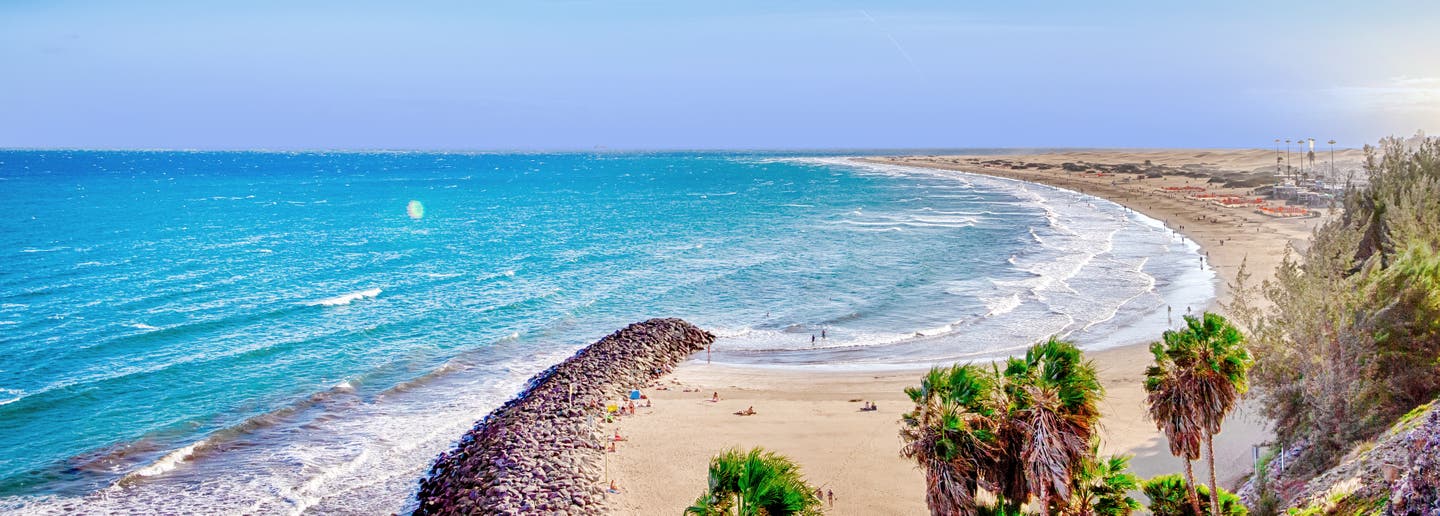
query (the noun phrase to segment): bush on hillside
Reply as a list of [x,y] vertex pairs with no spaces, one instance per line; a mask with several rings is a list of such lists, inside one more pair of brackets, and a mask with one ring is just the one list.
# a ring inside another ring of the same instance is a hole
[[1368,184],[1350,189],[1344,197],[1344,213],[1318,227],[1308,247],[1298,260],[1287,257],[1262,291],[1273,307],[1253,317],[1242,318],[1250,327],[1257,364],[1252,374],[1283,446],[1306,443],[1295,471],[1302,474],[1328,468],[1356,442],[1375,436],[1406,412],[1440,394],[1440,250],[1440,140],[1430,139],[1416,145],[1389,138],[1377,149],[1366,147]]

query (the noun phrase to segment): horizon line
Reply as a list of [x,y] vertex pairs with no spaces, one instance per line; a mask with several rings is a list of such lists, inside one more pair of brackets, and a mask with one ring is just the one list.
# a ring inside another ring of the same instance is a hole
[[[1090,146],[977,146],[937,147],[931,146],[909,147],[646,147],[583,148],[567,147],[545,148],[404,148],[365,147],[229,148],[182,148],[96,147],[0,147],[0,152],[40,152],[51,151],[74,152],[166,152],[189,153],[408,153],[453,154],[585,154],[622,153],[747,152],[770,153],[799,152],[893,152],[910,153],[925,151],[1024,151],[1047,152],[1086,151],[1159,151],[1194,150],[1274,150],[1270,147],[1254,146],[1160,147]],[[1362,147],[1335,147],[1335,150],[1358,150]]]

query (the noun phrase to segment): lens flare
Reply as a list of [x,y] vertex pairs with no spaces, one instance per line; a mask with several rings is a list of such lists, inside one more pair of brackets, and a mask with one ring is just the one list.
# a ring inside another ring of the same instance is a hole
[[424,206],[419,200],[412,200],[407,204],[406,211],[410,218],[417,220],[421,219],[424,215]]

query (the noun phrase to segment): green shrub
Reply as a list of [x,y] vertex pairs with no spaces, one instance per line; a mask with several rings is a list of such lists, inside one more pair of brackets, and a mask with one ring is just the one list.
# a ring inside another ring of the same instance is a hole
[[[1150,500],[1149,510],[1156,516],[1201,516],[1208,515],[1210,510],[1210,488],[1203,484],[1197,484],[1196,489],[1203,514],[1196,515],[1187,497],[1187,491],[1184,479],[1178,474],[1156,476],[1143,483],[1142,490]],[[1236,495],[1221,488],[1219,492],[1220,514],[1228,516],[1248,516],[1248,511]]]

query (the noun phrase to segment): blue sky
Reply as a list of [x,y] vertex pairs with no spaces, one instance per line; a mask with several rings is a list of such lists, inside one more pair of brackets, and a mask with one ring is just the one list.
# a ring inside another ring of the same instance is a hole
[[786,2],[760,1],[296,2],[97,2],[0,0],[0,147],[357,149],[826,148],[881,147],[1267,147],[1274,137],[1336,138],[1342,146],[1358,146],[1384,136],[1440,127],[1440,2]]

